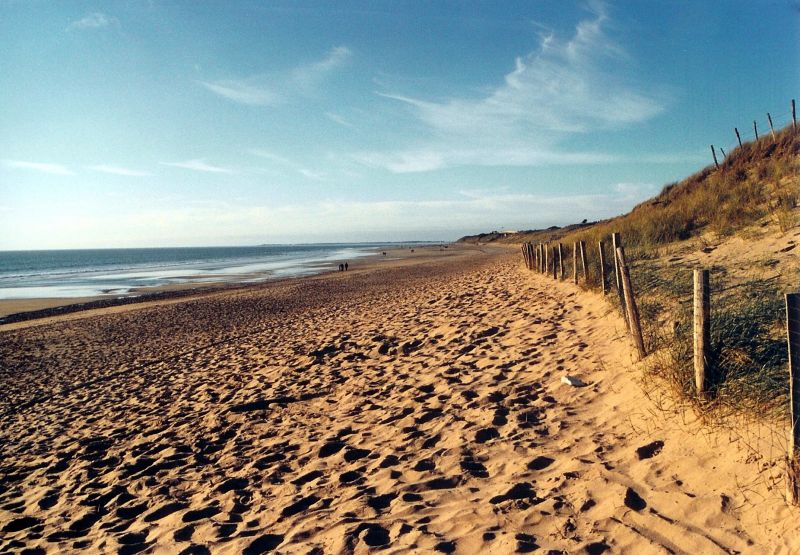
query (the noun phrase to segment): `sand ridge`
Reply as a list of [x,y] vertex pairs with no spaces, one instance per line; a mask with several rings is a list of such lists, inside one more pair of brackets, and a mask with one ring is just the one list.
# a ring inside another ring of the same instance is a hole
[[[620,319],[600,297],[525,271],[516,255],[496,253],[406,269],[304,281],[263,292],[246,292],[11,331],[0,336],[7,395],[2,399],[0,519],[0,550],[15,552],[28,548],[57,551],[231,553],[491,552],[680,553],[790,552],[800,547],[791,533],[793,513],[772,496],[751,512],[743,511],[734,476],[753,470],[733,444],[710,450],[707,438],[656,423],[635,380],[630,346]],[[564,373],[579,377],[588,385],[576,388],[560,383]],[[758,519],[759,510],[775,515],[767,522]]]

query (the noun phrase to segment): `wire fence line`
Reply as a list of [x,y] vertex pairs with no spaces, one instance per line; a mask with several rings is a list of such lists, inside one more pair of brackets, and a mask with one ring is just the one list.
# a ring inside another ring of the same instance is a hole
[[731,130],[731,138],[724,143],[719,142],[711,144],[712,154],[716,148],[720,150],[724,161],[737,148],[741,147],[743,143],[760,140],[767,136],[773,136],[776,131],[791,125],[796,126],[795,100],[793,98],[789,104],[793,107],[788,110],[775,113],[767,112],[749,122],[745,122],[740,126],[734,126]]
[[[794,257],[800,250],[800,233],[797,229],[798,186],[800,141],[793,111],[770,114],[775,133],[758,131],[738,133],[743,145],[729,150],[717,170],[706,168],[679,184],[668,185],[659,197],[615,221],[603,222],[558,237],[558,233],[538,232],[544,242],[522,244],[524,267],[556,280],[570,279],[582,288],[597,290],[621,313],[639,358],[643,360],[645,394],[672,398],[677,411],[692,408],[705,423],[723,427],[747,443],[731,422],[754,422],[769,429],[768,452],[778,447],[786,455],[787,500],[800,506],[800,294],[795,294],[800,283],[800,265]],[[718,255],[711,255],[721,245],[708,240],[734,234],[744,242],[737,249],[727,242]],[[782,233],[770,239],[763,230],[772,221]],[[626,233],[631,249],[624,251],[620,229]],[[765,240],[757,247],[751,242],[760,235]],[[690,244],[681,240],[696,237]]]
[[[665,384],[684,410],[688,405],[707,421],[755,416],[771,426],[772,450],[777,446],[787,454],[788,500],[800,505],[800,409],[793,412],[791,407],[800,405],[800,385],[790,392],[788,339],[800,353],[800,331],[790,331],[786,327],[787,322],[800,327],[800,314],[787,317],[786,281],[800,283],[800,272],[796,271],[782,283],[780,274],[764,278],[746,277],[739,266],[735,273],[715,264],[706,270],[706,281],[696,288],[695,268],[683,256],[661,257],[647,249],[635,247],[626,255],[624,247],[611,252],[612,242],[610,237],[589,250],[581,240],[567,246],[560,242],[522,244],[522,257],[526,269],[548,279],[574,282],[584,289],[599,292],[623,316],[634,347],[641,358],[651,391]],[[755,260],[747,269],[752,273],[763,272],[763,263]],[[705,302],[706,311],[698,330],[698,310]],[[785,426],[788,418],[790,437],[786,437]],[[703,374],[698,374],[698,363],[703,367]],[[622,247],[619,235],[614,243]]]

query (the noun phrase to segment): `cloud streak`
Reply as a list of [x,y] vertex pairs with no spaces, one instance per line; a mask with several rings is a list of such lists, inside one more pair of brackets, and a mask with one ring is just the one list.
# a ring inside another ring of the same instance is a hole
[[210,164],[201,159],[194,159],[180,162],[161,162],[162,165],[202,172],[222,174],[231,174],[235,172],[228,168],[223,167]]
[[7,167],[17,169],[30,170],[53,175],[67,176],[74,175],[74,172],[64,165],[51,163],[32,162],[28,161],[12,160],[7,159],[2,162]]
[[241,104],[253,106],[273,106],[279,104],[282,100],[280,96],[266,87],[248,83],[246,80],[223,80],[214,82],[197,81],[203,86],[211,92],[228,100]]
[[599,153],[571,152],[563,146],[570,137],[591,132],[613,130],[646,121],[664,111],[665,95],[655,91],[643,90],[628,81],[630,57],[605,31],[610,20],[602,3],[591,4],[591,17],[577,24],[571,39],[563,41],[552,33],[539,33],[540,43],[537,50],[515,60],[514,67],[500,83],[478,98],[454,97],[445,101],[435,102],[395,93],[377,92],[379,96],[407,105],[412,114],[430,132],[426,142],[403,151],[362,155],[361,160],[382,160],[384,169],[395,172],[429,171],[456,165],[532,165],[574,163],[606,163],[610,157]]
[[326,178],[326,173],[307,168],[285,157],[276,154],[268,150],[261,148],[254,148],[247,151],[252,155],[269,160],[279,165],[287,167],[309,179],[318,180],[322,180]]
[[352,52],[346,46],[337,46],[332,49],[321,59],[305,65],[298,66],[283,74],[263,74],[244,78],[209,81],[201,80],[197,82],[216,95],[236,103],[251,106],[276,106],[289,101],[298,96],[311,96],[330,75],[345,65],[352,56]]
[[110,174],[131,177],[143,177],[153,175],[147,172],[132,169],[128,168],[110,165],[93,165],[86,167],[93,171]]
[[74,21],[70,23],[66,30],[68,31],[86,29],[97,29],[107,27],[114,25],[119,25],[119,20],[100,12],[93,12],[86,15],[82,18]]

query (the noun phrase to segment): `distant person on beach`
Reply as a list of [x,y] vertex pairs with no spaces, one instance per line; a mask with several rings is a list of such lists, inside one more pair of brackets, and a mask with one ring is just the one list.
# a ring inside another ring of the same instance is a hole
[[344,271],[344,266],[343,264],[339,264],[339,272]]
[[347,271],[348,269],[348,265],[347,261],[344,265],[344,270]]

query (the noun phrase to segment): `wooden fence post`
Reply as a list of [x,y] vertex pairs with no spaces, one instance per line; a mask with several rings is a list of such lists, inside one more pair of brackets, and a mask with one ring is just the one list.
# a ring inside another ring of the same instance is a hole
[[723,161],[725,160],[726,156],[726,154],[723,148],[721,146],[720,149],[722,155]]
[[598,243],[599,255],[600,275],[601,287],[603,295],[607,294],[606,283],[605,260],[604,249],[604,244],[601,239]]
[[535,259],[535,255],[532,242],[528,242],[528,250],[530,265],[529,270],[533,270],[534,269]]
[[789,445],[787,466],[788,476],[788,495],[790,503],[794,505],[800,505],[800,294],[795,293],[785,295],[786,308],[789,366],[790,404],[790,417],[791,431],[789,439]]
[[563,255],[563,247],[562,243],[559,243],[558,247],[559,257],[560,280],[563,280],[565,276],[564,268]]
[[694,331],[693,335],[694,341],[694,366],[696,390],[699,399],[705,399],[709,388],[709,365],[711,348],[710,333],[710,302],[709,271],[705,269],[695,269],[694,274],[694,297],[693,312]]
[[617,289],[621,291],[621,282],[619,268],[618,264],[618,260],[616,256],[616,250],[621,246],[621,238],[620,233],[616,232],[612,234],[612,248],[614,256],[614,264],[615,280]]
[[771,135],[773,142],[775,141],[775,136],[773,124],[770,113],[767,113],[767,116],[770,129]]
[[742,143],[739,131],[738,132],[738,128],[734,127],[736,128],[734,128],[738,143],[740,148],[742,147]]
[[544,264],[543,273],[547,275],[549,268],[549,256],[547,244],[543,245],[544,257]]
[[588,273],[586,256],[585,247],[585,241],[580,240],[579,243],[581,261],[583,273],[584,283],[588,283]]
[[541,269],[542,261],[540,244],[537,243],[535,248],[536,252],[537,264],[535,270],[540,273]]
[[615,281],[617,294],[620,302],[621,310],[627,329],[630,330],[630,325],[628,319],[622,284],[621,275],[617,253],[617,249],[622,246],[620,233],[616,232],[612,234],[612,252],[614,263]]
[[557,281],[557,266],[556,262],[557,254],[557,247],[553,245],[552,250],[552,255],[553,259],[552,270],[553,279]]
[[717,159],[716,153],[714,147],[713,143],[712,145],[710,145],[714,162],[717,169],[719,169],[719,165]]
[[756,141],[760,140],[759,139],[757,124],[755,120],[753,121],[753,125],[755,136]]
[[574,284],[578,284],[577,261],[578,243],[574,241],[573,250],[573,278]]
[[542,264],[540,270],[541,274],[546,272],[546,264],[547,260],[545,247],[544,243],[540,243],[540,248],[542,256]]
[[616,252],[621,272],[626,307],[628,314],[629,327],[640,358],[643,359],[646,355],[641,328],[639,313],[635,300],[631,282],[630,275],[625,256],[623,247],[619,247]]
[[796,118],[795,105],[795,101],[793,98],[791,102],[792,124],[793,130],[796,129]]

